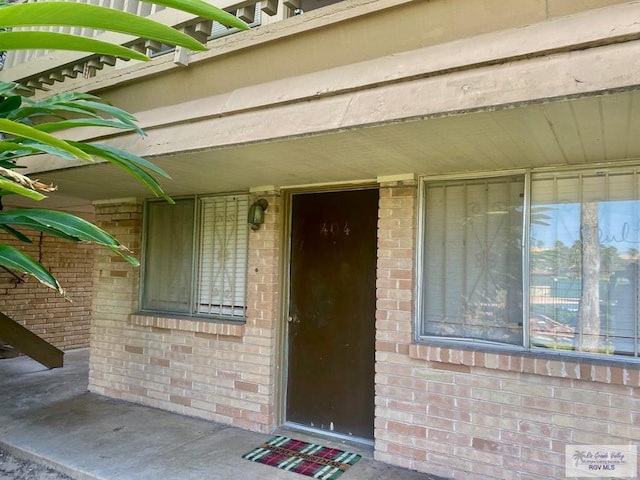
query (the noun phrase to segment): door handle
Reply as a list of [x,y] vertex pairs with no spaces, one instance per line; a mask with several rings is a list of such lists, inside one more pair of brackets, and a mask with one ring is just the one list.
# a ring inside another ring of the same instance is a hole
[[293,314],[288,317],[288,322],[297,325],[301,324],[300,323],[300,321],[297,315]]

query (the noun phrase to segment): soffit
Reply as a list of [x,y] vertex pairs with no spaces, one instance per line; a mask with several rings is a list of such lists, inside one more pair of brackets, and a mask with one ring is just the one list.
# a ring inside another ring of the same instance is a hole
[[[435,175],[478,171],[592,164],[640,159],[640,91],[634,90],[504,109],[437,117],[286,139],[155,158],[154,162],[169,171],[173,180],[163,182],[166,192],[175,196],[190,194],[248,190],[251,186],[274,185],[281,186],[356,181],[401,173]],[[39,174],[39,179],[57,184],[60,191],[52,196],[50,207],[76,205],[97,200],[133,196],[148,197],[148,192],[120,169],[106,163]]]

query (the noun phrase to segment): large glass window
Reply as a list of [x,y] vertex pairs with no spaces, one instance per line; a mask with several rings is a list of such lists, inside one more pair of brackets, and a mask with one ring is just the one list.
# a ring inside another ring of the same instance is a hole
[[424,321],[424,334],[443,337],[489,341],[522,345],[522,259],[524,176],[474,180],[430,182],[425,185],[425,243],[423,277]]
[[[425,201],[421,332],[423,336],[441,337],[463,341],[483,341],[524,347],[609,355],[638,356],[638,263],[640,259],[640,181],[637,170],[617,168],[597,171],[534,173],[530,176],[530,202],[525,204],[525,186],[527,182],[524,176],[459,181],[425,182]],[[523,238],[528,240],[528,251],[524,251]]]
[[149,201],[146,206],[146,225],[142,306],[143,311],[173,313],[183,315],[206,316],[234,319],[244,319],[248,238],[247,212],[248,208],[248,195],[229,195],[179,199],[174,206],[161,201]]
[[638,290],[637,285],[640,236],[640,204],[637,172],[632,170],[591,171],[589,172],[534,175],[532,179],[530,277],[531,345],[589,352],[638,356]]

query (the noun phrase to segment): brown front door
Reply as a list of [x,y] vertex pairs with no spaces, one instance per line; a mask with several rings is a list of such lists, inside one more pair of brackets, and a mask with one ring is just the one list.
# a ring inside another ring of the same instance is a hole
[[287,421],[306,426],[367,439],[373,439],[374,396],[375,287],[378,197],[378,189],[293,195],[292,210],[288,352]]

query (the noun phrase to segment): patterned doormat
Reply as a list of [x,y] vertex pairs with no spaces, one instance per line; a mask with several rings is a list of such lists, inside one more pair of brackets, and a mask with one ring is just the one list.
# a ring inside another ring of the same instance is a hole
[[336,479],[360,459],[361,455],[310,443],[281,436],[276,436],[241,457],[246,459],[315,478],[325,480],[332,480]]

